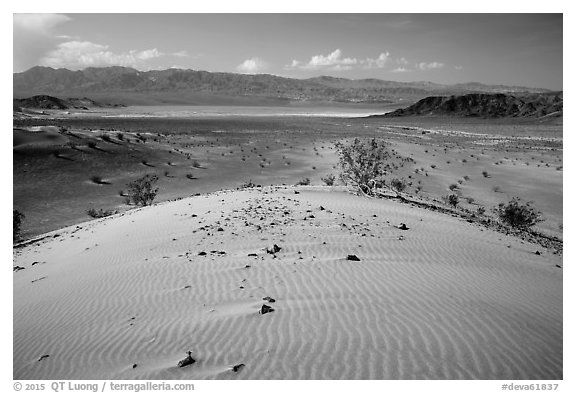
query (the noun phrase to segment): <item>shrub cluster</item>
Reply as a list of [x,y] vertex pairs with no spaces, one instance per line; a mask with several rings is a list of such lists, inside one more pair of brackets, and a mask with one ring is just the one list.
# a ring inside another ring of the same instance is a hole
[[126,200],[126,204],[131,204],[144,206],[151,205],[157,194],[159,190],[158,188],[154,188],[154,186],[158,180],[158,176],[148,174],[143,177],[128,183],[128,190]]
[[532,208],[530,202],[522,203],[519,198],[515,197],[506,204],[501,203],[494,210],[504,224],[516,229],[526,229],[542,221],[541,213]]

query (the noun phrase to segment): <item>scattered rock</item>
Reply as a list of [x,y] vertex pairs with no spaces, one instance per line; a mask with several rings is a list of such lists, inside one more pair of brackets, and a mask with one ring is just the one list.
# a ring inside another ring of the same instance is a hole
[[191,355],[191,351],[188,351],[187,353],[187,357],[184,359],[179,361],[178,363],[178,367],[182,368],[192,364],[196,362],[196,361]]
[[556,264],[555,266],[558,268],[562,268],[560,265]]
[[294,194],[300,194],[300,192],[298,191],[294,191]]
[[268,296],[267,296],[262,299],[271,303],[274,303],[276,300],[275,299]]
[[322,206],[320,206],[320,210],[322,211],[327,210]]
[[220,232],[224,231],[224,229],[220,227],[216,230]]
[[348,255],[346,259],[350,261],[360,261],[360,259],[356,256],[357,255],[352,254]]
[[259,313],[263,315],[267,313],[273,312],[274,310],[273,308],[265,304],[264,304],[259,312]]
[[248,257],[257,257],[257,254],[255,253],[252,253],[248,254]]
[[137,367],[137,364],[133,364],[132,367],[133,369]]
[[13,269],[14,272],[21,271],[19,270],[24,270],[25,268],[21,266],[14,266]]
[[197,254],[200,256],[205,256],[208,254],[204,251],[202,251]]
[[271,254],[275,254],[281,250],[281,246],[280,248],[278,245],[274,244],[271,248],[267,248],[266,251],[267,253]]
[[541,255],[541,254],[538,250],[537,252],[536,250],[535,255]]
[[241,363],[236,365],[235,364],[232,368],[232,371],[237,372],[241,370],[245,365]]
[[405,223],[401,223],[397,228],[401,230],[407,230],[409,229],[406,225]]

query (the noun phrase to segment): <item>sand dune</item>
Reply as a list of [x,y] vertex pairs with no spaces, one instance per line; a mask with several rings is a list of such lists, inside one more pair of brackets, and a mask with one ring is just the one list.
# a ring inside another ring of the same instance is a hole
[[[14,379],[562,379],[562,268],[562,257],[544,249],[449,216],[385,200],[361,198],[336,189],[320,187],[289,187],[220,192],[161,204],[59,230],[42,240],[15,250],[14,264],[25,268],[14,272]],[[177,364],[189,349],[197,362],[180,369]],[[259,314],[263,304],[273,307],[274,313]],[[347,261],[347,255],[356,255],[361,261]],[[404,222],[409,230],[396,228]],[[281,250],[268,252],[275,244]],[[236,373],[232,367],[244,363]]]

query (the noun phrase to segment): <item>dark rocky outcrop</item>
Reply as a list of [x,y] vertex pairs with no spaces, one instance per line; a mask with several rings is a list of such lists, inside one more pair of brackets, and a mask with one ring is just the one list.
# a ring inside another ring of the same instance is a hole
[[469,94],[458,96],[433,96],[425,98],[406,108],[400,109],[381,116],[385,117],[424,116],[443,116],[466,117],[494,118],[527,117],[562,116],[563,107],[563,93],[548,93],[546,94],[533,94],[518,96],[503,94]]

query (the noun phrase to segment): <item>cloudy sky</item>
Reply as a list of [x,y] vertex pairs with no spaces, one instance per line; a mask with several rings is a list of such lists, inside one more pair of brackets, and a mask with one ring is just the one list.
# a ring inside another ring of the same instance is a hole
[[563,89],[562,62],[562,35],[563,19],[561,14],[372,14],[13,14],[13,72],[21,72],[37,65],[76,70],[88,67],[119,65],[142,70],[176,68],[226,72],[265,73],[298,78],[326,75],[356,79],[369,78],[402,81],[427,81],[452,84],[472,81],[485,83],[540,87],[558,90]]

